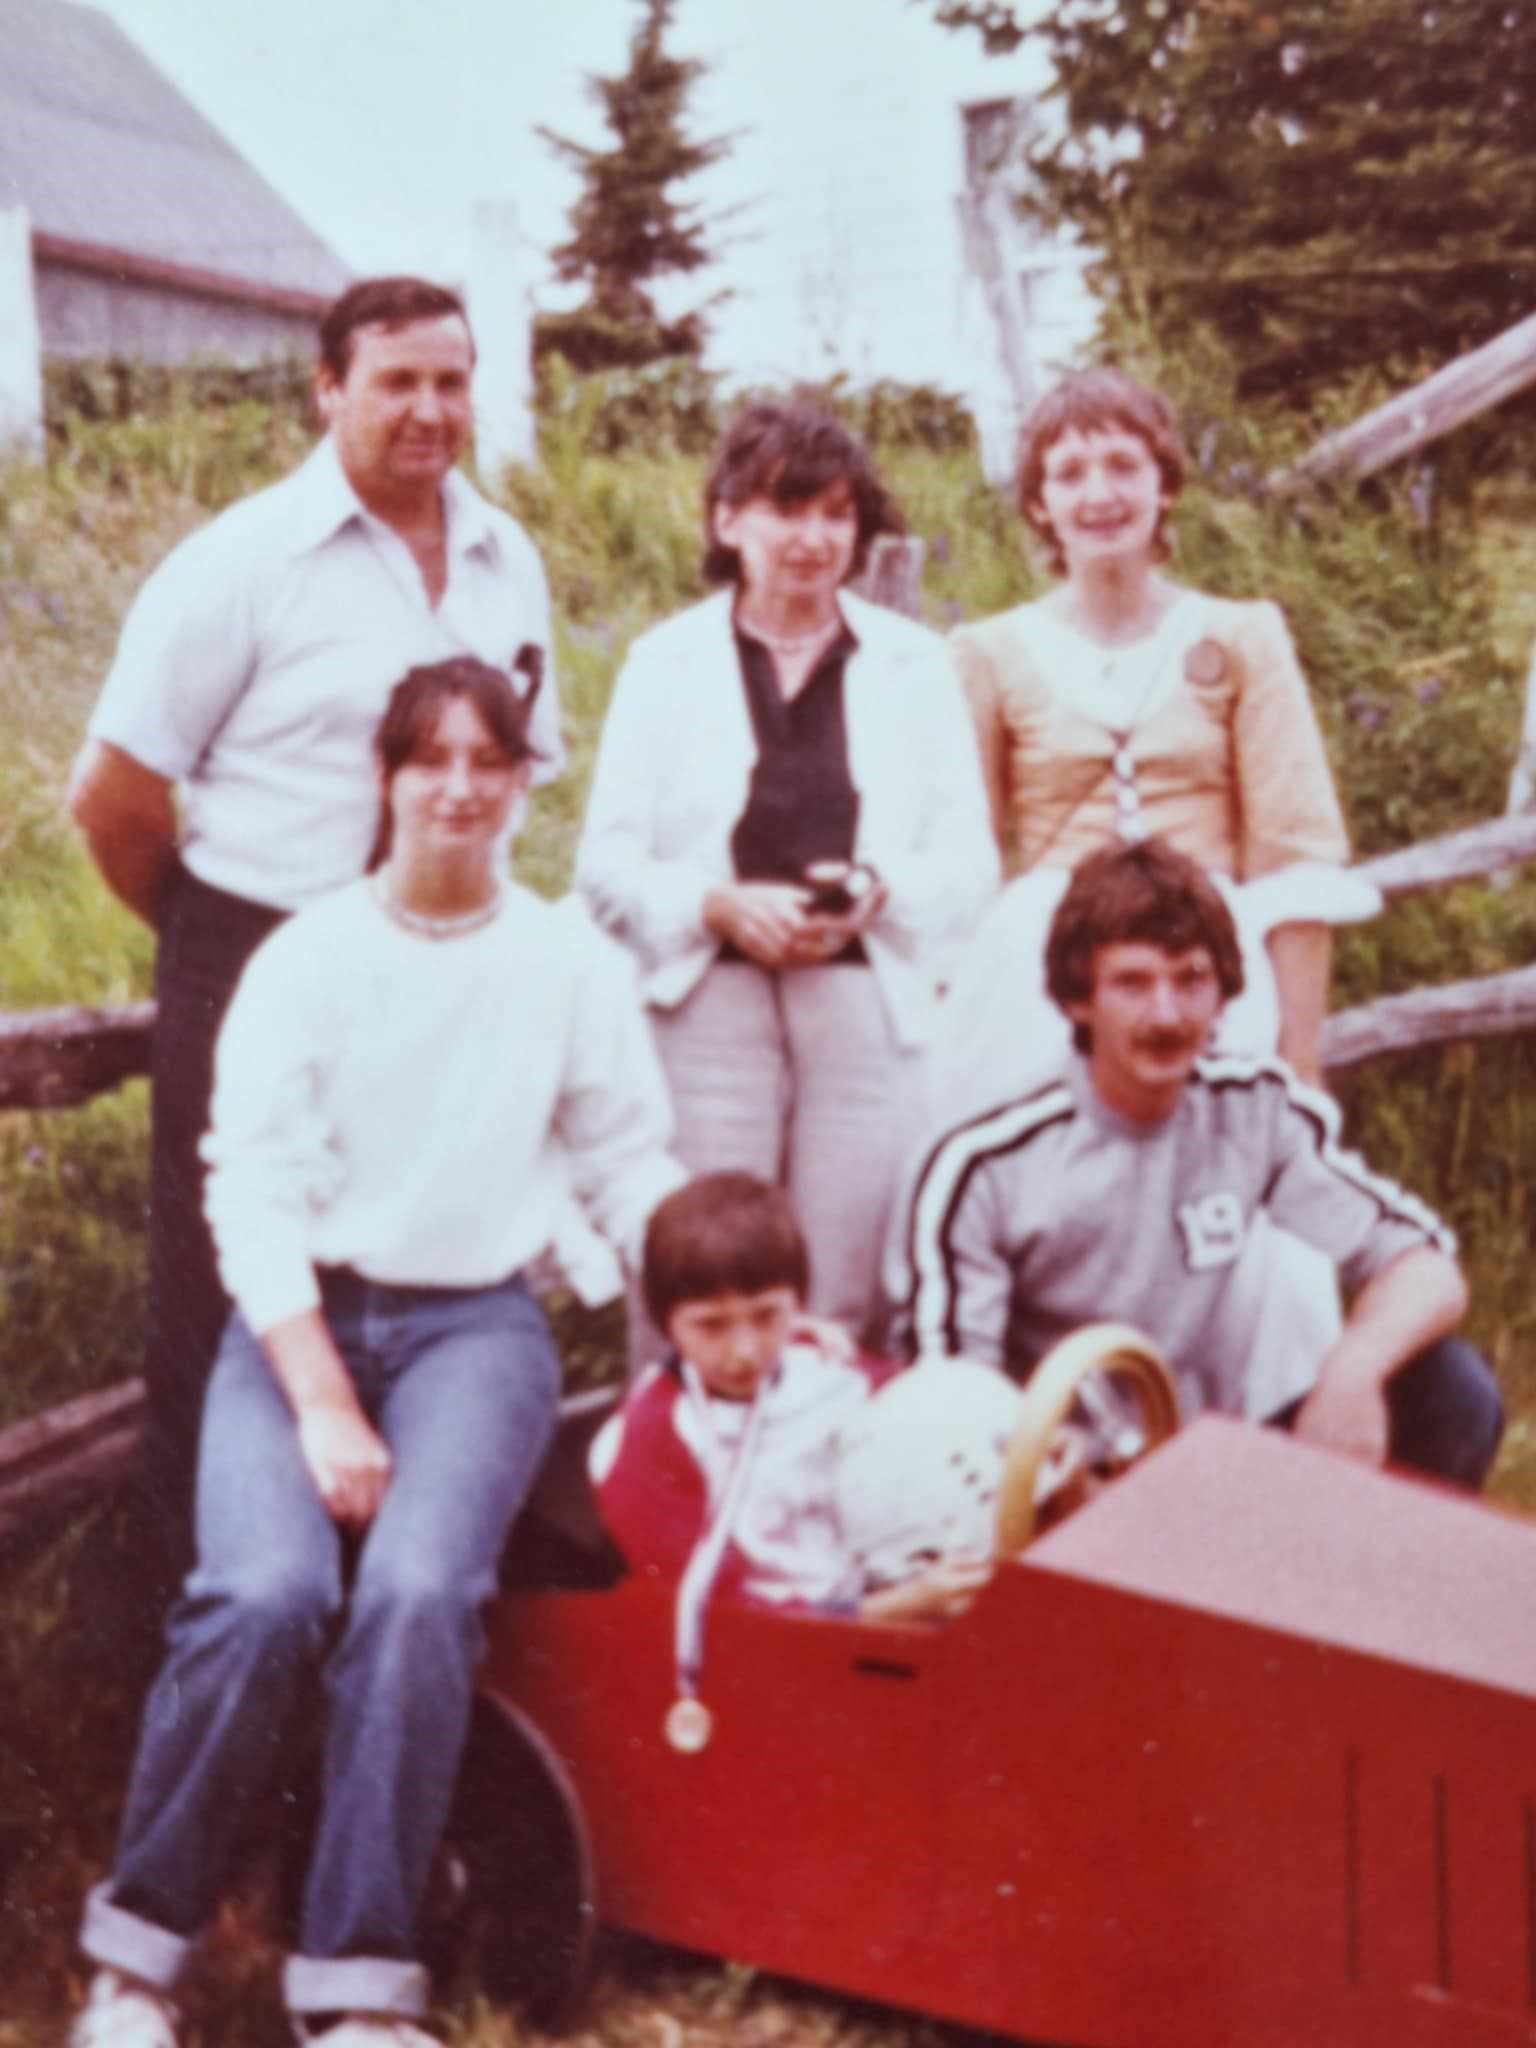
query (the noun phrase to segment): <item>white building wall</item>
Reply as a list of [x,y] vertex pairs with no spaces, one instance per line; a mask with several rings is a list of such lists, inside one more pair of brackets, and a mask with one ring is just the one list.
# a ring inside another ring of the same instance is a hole
[[0,208],[0,456],[21,452],[40,453],[42,445],[42,413],[39,338],[33,289],[30,223],[25,208]]

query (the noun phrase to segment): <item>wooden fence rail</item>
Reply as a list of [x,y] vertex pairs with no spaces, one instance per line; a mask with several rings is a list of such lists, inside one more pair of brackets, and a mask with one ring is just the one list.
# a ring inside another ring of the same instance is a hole
[[56,1008],[0,1017],[0,1109],[55,1109],[77,1106],[127,1079],[148,1073],[155,1011],[151,1001],[110,1008]]
[[[0,1109],[54,1109],[78,1105],[130,1078],[148,1073],[155,1006],[143,1002],[122,1007],[49,1009],[0,1017]],[[1352,1066],[1383,1052],[1529,1029],[1536,1021],[1536,969],[1515,972],[1379,1000],[1329,1017],[1323,1032],[1323,1062],[1330,1071]],[[1536,814],[1491,821],[1364,862],[1357,870],[1389,899],[1491,874],[1536,857]]]
[[135,1378],[99,1392],[82,1396],[0,1431],[0,1554],[38,1538],[129,1471],[137,1449],[144,1409],[144,1382]]
[[[0,1557],[10,1556],[46,1537],[75,1512],[132,1474],[145,1417],[145,1383],[136,1377],[66,1403],[0,1431]],[[615,1404],[616,1388],[602,1387],[564,1396],[560,1403],[556,1433],[522,1513],[539,1523],[549,1536],[590,1544],[591,1512],[585,1483],[586,1451],[593,1433]]]
[[1289,496],[1316,484],[1342,478],[1363,479],[1419,450],[1536,381],[1536,315],[1531,315],[1487,343],[1467,353],[1344,428],[1329,434],[1289,470],[1271,478],[1271,489]]

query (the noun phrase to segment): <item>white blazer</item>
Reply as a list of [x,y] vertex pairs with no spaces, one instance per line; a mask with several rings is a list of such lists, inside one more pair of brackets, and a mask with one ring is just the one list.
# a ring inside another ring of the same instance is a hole
[[[670,1009],[690,994],[719,949],[703,924],[706,893],[735,879],[729,840],[745,805],[757,748],[742,683],[732,624],[733,591],[722,591],[638,637],[618,678],[603,728],[576,865],[576,885],[599,922],[636,954],[648,1003]],[[855,855],[879,872],[889,898],[864,940],[898,1043],[916,1047],[929,1036],[937,994],[953,956],[998,886],[998,867],[973,725],[945,644],[938,635],[902,616],[844,593],[838,601],[859,644],[844,673],[850,774],[860,799]]]

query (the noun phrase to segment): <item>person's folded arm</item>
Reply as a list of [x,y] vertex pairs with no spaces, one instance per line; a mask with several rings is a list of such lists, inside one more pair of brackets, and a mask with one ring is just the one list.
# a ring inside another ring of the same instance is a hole
[[1389,1440],[1386,1388],[1393,1374],[1418,1353],[1457,1326],[1467,1307],[1467,1288],[1457,1260],[1429,1245],[1406,1251],[1373,1276],[1351,1306],[1342,1333],[1321,1364],[1317,1383],[1298,1411],[1295,1426],[1297,1436],[1376,1465],[1386,1462]]

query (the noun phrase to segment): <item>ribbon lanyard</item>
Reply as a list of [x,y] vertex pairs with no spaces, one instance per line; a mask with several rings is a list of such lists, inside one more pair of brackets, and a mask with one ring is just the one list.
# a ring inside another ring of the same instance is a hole
[[[743,1432],[708,1525],[693,1550],[679,1582],[674,1613],[674,1655],[677,1695],[665,1718],[664,1729],[670,1745],[686,1754],[705,1748],[712,1732],[712,1715],[696,1694],[703,1663],[705,1625],[708,1601],[741,1508],[762,1427],[770,1378],[764,1378],[753,1394]],[[706,1432],[714,1436],[709,1399],[693,1367],[683,1361],[681,1368],[686,1394]]]

